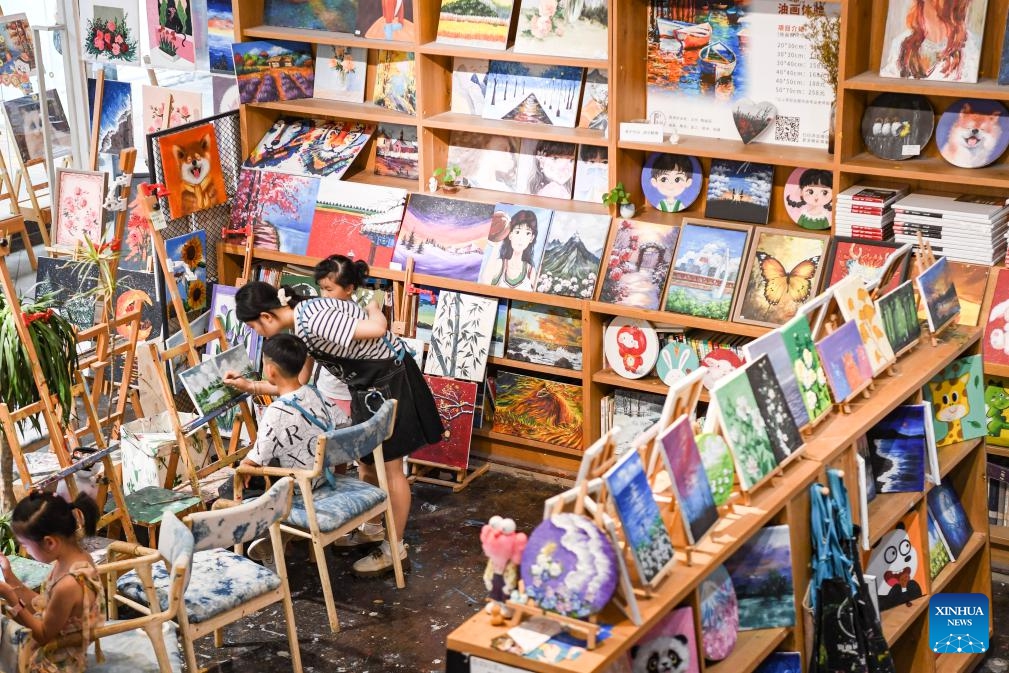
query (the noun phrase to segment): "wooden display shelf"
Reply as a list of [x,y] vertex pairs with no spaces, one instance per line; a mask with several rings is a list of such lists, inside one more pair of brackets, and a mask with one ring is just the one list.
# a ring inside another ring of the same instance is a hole
[[940,477],[944,478],[954,469],[981,444],[984,440],[982,437],[941,447],[937,449],[940,472]]
[[869,510],[869,544],[874,544],[887,532],[894,528],[897,524],[924,496],[924,492],[911,492],[907,493],[880,493],[868,504]]
[[986,444],[986,449],[987,453],[998,456],[1003,457],[1009,457],[1009,447],[1003,447],[990,444]]
[[[638,379],[632,379],[624,377],[609,369],[604,369],[594,373],[591,381],[612,386],[626,388],[660,395],[664,395],[669,391],[669,386],[656,376],[649,376]],[[705,389],[700,396],[700,400],[705,402],[709,400],[709,394]]]
[[763,660],[781,644],[789,634],[790,628],[777,628],[743,631],[738,632],[736,644],[730,655],[721,661],[707,665],[703,668],[708,673],[750,673],[758,667]]
[[248,104],[249,107],[279,111],[284,113],[314,117],[334,117],[356,121],[416,126],[418,122],[415,116],[382,107],[370,102],[352,103],[314,98],[289,101],[279,101]]
[[842,85],[843,89],[872,92],[892,92],[956,98],[976,98],[1009,101],[1009,87],[998,85],[994,78],[982,78],[976,83],[948,82],[882,77],[876,72],[863,72],[843,81]]
[[[733,159],[766,163],[781,166],[813,168],[833,171],[835,164],[834,157],[823,150],[813,148],[795,147],[762,143],[745,144],[741,141],[688,135],[681,135],[679,143],[646,143],[627,141],[617,141],[618,148],[625,150],[635,150],[644,152],[675,153],[700,157]],[[620,132],[614,127],[614,132]]]
[[917,618],[928,609],[929,596],[925,595],[916,599],[909,605],[901,605],[882,612],[881,618],[883,633],[886,640],[891,646],[903,635]]
[[414,52],[418,49],[418,45],[412,42],[383,40],[366,38],[347,33],[343,33],[321,30],[261,25],[245,28],[241,31],[243,39],[270,40],[283,40],[304,42],[320,44]]
[[514,205],[539,207],[567,212],[601,215],[609,215],[607,208],[601,203],[559,199],[555,198],[468,187],[450,195],[440,190],[433,194],[435,196],[487,203],[505,203]]
[[608,146],[608,141],[600,131],[583,128],[568,128],[549,125],[487,119],[463,113],[447,112],[440,112],[423,118],[422,124],[428,128],[465,131],[477,133],[579,144],[583,145]]
[[527,446],[544,451],[575,456],[580,458],[583,453],[583,449],[579,449],[552,444],[532,439],[522,438],[512,435],[496,432],[482,428],[473,429],[473,436],[508,443],[520,443]]
[[596,301],[591,301],[589,305],[589,310],[596,313],[614,316],[621,316],[649,321],[656,324],[688,328],[711,330],[728,334],[755,337],[761,336],[770,330],[765,327],[749,325],[692,316],[664,311],[624,306]]
[[969,655],[965,655],[960,653],[954,653],[948,654],[944,653],[938,655],[935,665],[936,673],[966,673],[975,669],[986,655],[986,653],[977,653]]
[[1009,526],[993,524],[989,526],[989,538],[992,544],[996,545],[1009,547]]
[[931,594],[943,592],[946,586],[955,578],[957,574],[978,552],[984,548],[986,536],[983,532],[974,532],[969,539],[957,560],[951,562],[945,566],[931,583]]
[[735,514],[720,519],[710,533],[695,546],[692,566],[685,565],[686,553],[679,549],[676,554],[677,564],[657,588],[653,598],[638,600],[644,624],[637,628],[611,606],[599,616],[603,623],[614,624],[611,637],[601,642],[596,649],[587,651],[575,660],[552,664],[530,661],[522,657],[493,650],[488,644],[493,638],[506,632],[509,626],[495,627],[490,624],[490,616],[482,611],[471,617],[448,636],[446,645],[449,649],[497,661],[523,669],[542,673],[600,671],[624,654],[640,635],[646,633],[675,606],[687,600],[698,584],[715,568],[726,561],[748,538],[750,532],[770,523],[789,502],[800,495],[817,476],[822,466],[816,461],[796,460],[784,467],[784,475],[771,486],[755,491],[750,506],[738,506]]
[[479,58],[493,60],[526,63],[534,61],[538,64],[579,67],[591,69],[596,68],[605,70],[609,69],[609,59],[582,58],[536,54],[515,53],[513,46],[503,50],[444,44],[432,41],[420,45],[416,51],[428,55],[446,56],[464,58]]
[[416,191],[418,187],[418,180],[414,179],[383,175],[377,175],[368,170],[363,169],[352,172],[348,172],[342,179],[348,182],[365,183],[378,186],[402,189],[409,191]]
[[961,189],[976,187],[991,187],[1009,190],[1009,168],[1004,164],[996,164],[985,168],[967,169],[954,166],[938,156],[924,156],[902,161],[891,161],[879,158],[867,152],[861,152],[841,163],[841,171],[891,179],[921,181],[935,183],[947,183]]
[[581,380],[583,376],[582,370],[577,370],[517,360],[505,357],[499,357],[492,356],[488,357],[488,364],[493,365],[550,375],[565,378]]
[[985,362],[983,368],[985,376],[992,376],[1005,378],[1009,378],[1009,365],[1006,365],[998,363]]

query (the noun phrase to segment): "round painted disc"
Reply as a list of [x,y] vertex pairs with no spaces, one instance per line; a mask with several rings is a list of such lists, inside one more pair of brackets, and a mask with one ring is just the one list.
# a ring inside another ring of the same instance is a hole
[[703,180],[703,174],[701,164],[695,157],[675,154],[652,153],[648,157],[642,169],[641,182],[643,192],[650,205],[661,212],[679,212],[689,207],[699,196]]
[[731,578],[724,566],[720,565],[702,582],[699,589],[700,599],[702,645],[705,657],[713,662],[725,659],[732,651],[736,643],[739,624],[738,602]]
[[936,127],[936,141],[941,155],[950,163],[958,167],[971,168],[983,167],[994,163],[1009,146],[1009,110],[999,101],[975,99],[960,99],[951,104],[941,115]]
[[733,352],[727,349],[721,348],[714,348],[701,359],[701,364],[708,368],[708,371],[702,379],[702,383],[705,388],[710,390],[718,380],[732,371],[744,365],[743,360]]
[[617,586],[619,572],[616,554],[607,535],[589,518],[571,513],[553,515],[539,524],[530,536],[522,557],[520,569],[526,592],[541,608],[576,618],[583,618],[599,612],[609,601]]
[[735,466],[727,444],[720,435],[712,433],[703,433],[695,437],[712,493],[714,501],[717,506],[725,505],[728,501],[733,489],[735,474]]
[[659,377],[666,385],[670,385],[697,369],[701,365],[694,349],[687,344],[680,342],[669,342],[661,349],[656,366],[656,372]]
[[883,93],[875,98],[865,110],[862,118],[861,127],[863,141],[868,151],[878,157],[891,160],[904,160],[914,158],[920,155],[931,138],[935,122],[934,110],[927,98],[917,94]]
[[604,333],[604,355],[611,369],[624,378],[635,379],[647,376],[655,367],[659,352],[659,344],[656,332],[648,321],[618,316],[611,321]]
[[[790,175],[784,187],[783,196],[786,211],[792,221],[807,229],[821,230],[830,228],[831,222],[830,210],[834,195],[832,180],[832,172],[828,170],[796,168]],[[803,176],[808,173],[806,187],[802,187]]]

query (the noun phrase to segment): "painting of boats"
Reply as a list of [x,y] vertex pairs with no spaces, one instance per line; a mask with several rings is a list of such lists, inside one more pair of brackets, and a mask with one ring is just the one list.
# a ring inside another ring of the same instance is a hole
[[684,49],[700,49],[709,43],[713,29],[709,23],[692,23],[656,17],[656,23],[660,38],[665,39],[674,39],[681,43]]
[[735,69],[737,60],[736,54],[722,42],[715,42],[701,49],[698,61],[702,77],[716,81],[729,78]]

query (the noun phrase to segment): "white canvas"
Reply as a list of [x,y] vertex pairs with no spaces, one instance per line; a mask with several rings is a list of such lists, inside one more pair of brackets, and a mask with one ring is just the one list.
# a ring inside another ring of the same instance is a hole
[[498,300],[453,292],[442,291],[439,296],[430,342],[430,350],[426,359],[424,373],[451,377],[473,381],[483,381],[497,309]]
[[363,102],[364,98],[367,67],[367,49],[327,45],[319,45],[316,57],[316,70],[314,88],[314,97],[349,102]]

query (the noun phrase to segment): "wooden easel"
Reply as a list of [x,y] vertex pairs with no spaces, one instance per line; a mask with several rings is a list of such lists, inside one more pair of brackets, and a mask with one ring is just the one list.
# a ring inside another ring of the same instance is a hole
[[[929,242],[924,239],[920,231],[917,233],[917,249],[915,253],[915,277],[919,276],[937,262],[936,258]],[[958,316],[955,316],[943,324],[939,326],[933,331],[925,320],[925,329],[929,330],[929,337],[931,345],[935,348],[938,344],[937,336],[951,326],[957,324],[957,320]],[[925,300],[919,295],[919,303]]]
[[[885,289],[897,278],[897,287],[908,281],[913,263],[913,245],[905,244],[889,256],[882,269],[879,279],[868,287],[871,297],[877,304]],[[920,343],[920,335],[914,341],[895,353],[897,359],[911,350]],[[896,362],[891,368],[891,372],[895,374],[899,373]]]

